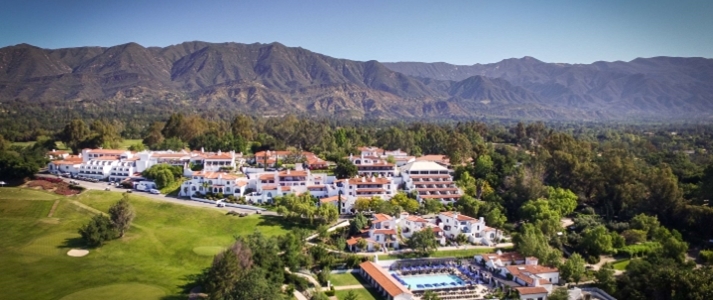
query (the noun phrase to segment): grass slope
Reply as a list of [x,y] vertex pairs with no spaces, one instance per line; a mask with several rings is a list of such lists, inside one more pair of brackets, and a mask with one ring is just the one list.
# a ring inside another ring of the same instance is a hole
[[[242,218],[228,216],[215,209],[190,207],[152,200],[136,195],[131,195],[131,202],[138,213],[133,226],[123,239],[111,241],[99,249],[91,249],[88,256],[81,258],[73,258],[66,255],[68,249],[84,247],[76,229],[88,221],[97,210],[106,212],[109,206],[121,198],[121,193],[91,191],[76,197],[64,197],[38,191],[23,189],[0,188],[0,226],[3,230],[3,237],[0,241],[0,263],[0,286],[5,287],[2,298],[15,299],[126,299],[123,290],[130,290],[132,299],[186,299],[180,293],[192,274],[196,274],[209,265],[212,259],[209,254],[232,243],[234,235],[250,234],[257,228],[267,235],[281,235],[291,227],[283,225],[280,218],[255,215]],[[46,217],[55,199],[61,199],[52,218]]]

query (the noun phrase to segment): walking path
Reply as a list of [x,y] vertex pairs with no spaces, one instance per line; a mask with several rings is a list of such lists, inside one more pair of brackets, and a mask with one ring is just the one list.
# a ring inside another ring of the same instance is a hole
[[345,290],[358,289],[369,288],[372,286],[368,285],[364,285],[358,284],[360,285],[356,285],[338,286],[333,286],[335,290]]
[[60,201],[58,198],[53,204],[53,205],[47,217],[50,218],[54,215],[53,214],[55,211]]

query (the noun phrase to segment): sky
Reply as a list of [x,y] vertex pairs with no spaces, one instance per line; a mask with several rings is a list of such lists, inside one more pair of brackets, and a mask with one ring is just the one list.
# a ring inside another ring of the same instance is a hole
[[5,1],[0,12],[0,47],[24,43],[44,48],[60,48],[84,46],[111,46],[132,42],[147,46],[166,46],[187,41],[262,43],[278,42],[293,47],[300,47],[333,57],[357,60],[443,62],[465,65],[496,62],[507,58],[531,56],[546,62],[573,63],[591,63],[595,61],[631,60],[635,58],[656,56],[713,57],[713,1],[606,0],[592,1],[575,0],[515,1],[502,0],[484,1],[373,1],[369,0],[345,1],[292,0],[288,1],[232,1],[134,0],[112,1],[108,0],[20,1]]

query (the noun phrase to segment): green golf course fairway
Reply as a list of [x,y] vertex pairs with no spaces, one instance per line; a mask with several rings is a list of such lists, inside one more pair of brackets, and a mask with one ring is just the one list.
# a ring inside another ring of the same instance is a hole
[[[213,255],[231,244],[235,235],[248,235],[257,229],[267,236],[284,234],[291,226],[282,222],[282,218],[273,216],[251,215],[243,218],[227,215],[222,211],[211,208],[192,207],[153,200],[131,193],[130,201],[136,211],[136,217],[132,227],[122,239],[110,241],[100,248],[90,249],[86,257],[70,257],[65,253],[73,248],[85,248],[77,230],[99,211],[106,212],[110,206],[121,198],[121,192],[90,191],[78,196],[66,197],[35,190],[12,188],[0,188],[0,226],[3,230],[3,237],[0,241],[0,286],[5,287],[2,299],[183,299],[183,286],[190,282],[189,276],[197,274],[210,265]],[[59,203],[51,218],[46,218],[53,204],[59,198]]]
[[97,299],[131,299],[160,300],[166,295],[166,291],[159,287],[149,285],[133,283],[129,283],[127,284],[116,284],[86,289],[71,294],[61,298],[61,300],[74,300]]

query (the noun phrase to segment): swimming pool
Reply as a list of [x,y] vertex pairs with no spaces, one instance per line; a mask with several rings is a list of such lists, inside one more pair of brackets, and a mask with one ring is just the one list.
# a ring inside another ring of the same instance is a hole
[[406,276],[397,274],[396,276],[405,282],[405,286],[411,288],[411,290],[443,289],[448,288],[453,288],[463,286],[466,284],[458,276],[449,274],[414,275],[408,275]]

